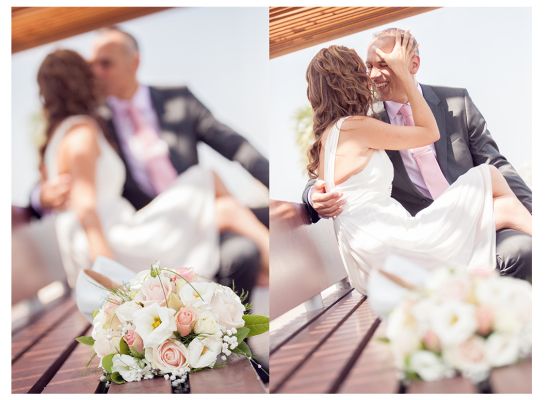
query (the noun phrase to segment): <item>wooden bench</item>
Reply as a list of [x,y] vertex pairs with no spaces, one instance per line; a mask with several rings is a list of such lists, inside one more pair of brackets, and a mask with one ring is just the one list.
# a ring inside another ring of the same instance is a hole
[[119,385],[113,384],[108,386],[98,380],[102,372],[98,367],[98,362],[91,347],[76,343],[75,337],[91,334],[91,327],[87,320],[80,314],[71,296],[66,296],[53,304],[26,327],[12,333],[12,393],[170,393],[183,391],[193,393],[265,393],[265,388],[250,362],[244,358],[234,359],[229,366],[221,369],[206,370],[190,375],[187,388],[172,388],[170,381],[158,378]]
[[[461,377],[433,382],[415,382],[407,386],[402,384],[389,347],[377,339],[384,336],[384,324],[369,306],[367,298],[350,287],[341,262],[331,221],[321,221],[313,226],[309,224],[304,207],[300,204],[272,200],[270,226],[271,250],[270,295],[272,316],[270,340],[270,393],[515,393],[531,393],[531,360],[516,365],[495,370],[488,381],[478,386]],[[336,260],[327,253],[338,256]]]

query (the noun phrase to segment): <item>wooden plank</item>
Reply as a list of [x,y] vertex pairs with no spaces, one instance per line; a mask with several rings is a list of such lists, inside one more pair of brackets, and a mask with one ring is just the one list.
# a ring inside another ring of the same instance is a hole
[[171,381],[165,379],[161,377],[156,377],[156,378],[144,380],[137,382],[129,382],[121,385],[115,384],[110,384],[108,391],[108,394],[136,394],[140,393],[151,394],[171,394],[172,392]]
[[88,322],[78,311],[74,310],[67,315],[52,329],[48,331],[46,335],[42,336],[32,348],[24,353],[12,366],[12,393],[40,393],[53,377],[57,371],[75,348],[78,343],[73,339],[84,334],[90,326]]
[[231,393],[266,393],[266,389],[251,364],[247,359],[242,357],[232,362],[224,368],[205,370],[190,375],[190,389],[192,394]]
[[493,370],[490,378],[490,382],[493,393],[532,393],[532,362],[530,358],[514,365],[498,368]]
[[388,344],[379,342],[379,338],[385,336],[385,324],[382,323],[354,365],[350,373],[336,392],[341,393],[397,393],[399,388],[399,373],[394,361],[392,353]]
[[475,385],[472,384],[470,380],[460,377],[453,378],[445,379],[430,382],[416,381],[407,386],[407,393],[427,393],[431,394],[438,393],[436,394],[457,393],[477,393],[477,389]]
[[[102,372],[98,365],[98,359],[94,352],[92,347],[80,344],[78,345],[44,389],[42,393],[95,393],[100,383],[99,378]],[[86,335],[91,335],[91,328],[86,333]]]
[[18,331],[12,335],[12,363],[16,361],[24,352],[29,350],[35,343],[38,343],[37,339],[45,335],[50,330],[59,324],[61,320],[65,318],[67,314],[75,311],[76,307],[72,298],[68,296],[48,307],[42,314],[36,316],[33,322]]
[[337,324],[332,334],[320,341],[319,346],[305,356],[299,363],[298,368],[279,385],[274,391],[281,393],[329,393],[333,385],[338,379],[357,351],[361,350],[361,344],[364,338],[371,334],[372,327],[377,317],[364,300],[359,302],[358,307],[351,312],[348,316]]
[[322,343],[333,331],[341,321],[354,311],[363,300],[363,296],[354,290],[350,296],[346,297],[329,310],[320,318],[316,320],[308,326],[280,349],[275,354],[270,356],[269,364],[270,370],[270,387],[272,392],[276,392],[277,387],[281,385],[286,378],[293,370],[298,368],[308,353],[312,351]]
[[[354,290],[348,286],[341,284],[335,284],[340,286],[324,298],[322,298],[322,307],[314,310],[306,311],[296,316],[275,330],[271,330],[269,335],[270,355],[275,354],[279,349],[282,346],[302,330],[319,318],[338,302],[350,294]],[[274,320],[271,326],[276,325]]]

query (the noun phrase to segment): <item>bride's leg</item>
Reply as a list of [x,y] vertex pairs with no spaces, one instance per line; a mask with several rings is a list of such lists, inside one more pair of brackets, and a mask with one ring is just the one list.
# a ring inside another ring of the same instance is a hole
[[257,245],[261,255],[261,271],[259,279],[262,285],[268,284],[269,259],[269,231],[256,217],[247,207],[239,203],[229,192],[219,177],[214,173],[216,197],[216,212],[218,227],[221,232],[226,231],[230,231],[249,238]]
[[510,228],[524,232],[532,236],[532,216],[523,204],[518,199],[509,186],[507,182],[499,170],[490,164],[490,168],[492,183],[492,187],[494,203],[494,214],[496,225],[496,230],[504,228]]

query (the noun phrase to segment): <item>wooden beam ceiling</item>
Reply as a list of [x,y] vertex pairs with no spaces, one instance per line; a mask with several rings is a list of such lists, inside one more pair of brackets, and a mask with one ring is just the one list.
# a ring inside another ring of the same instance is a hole
[[12,7],[12,54],[21,51],[86,32],[167,9],[166,7]]
[[269,11],[269,26],[270,58],[274,58],[344,36],[352,34],[404,18],[436,9],[436,7],[308,7],[271,7]]

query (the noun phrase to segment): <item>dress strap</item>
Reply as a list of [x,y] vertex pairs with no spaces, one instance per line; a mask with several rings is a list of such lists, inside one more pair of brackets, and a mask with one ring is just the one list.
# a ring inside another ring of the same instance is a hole
[[339,135],[343,122],[349,117],[343,117],[336,121],[329,132],[328,137],[325,143],[324,156],[324,176],[328,191],[332,191],[335,186],[335,182],[334,180],[335,174],[335,167],[336,155],[337,147],[339,139]]

